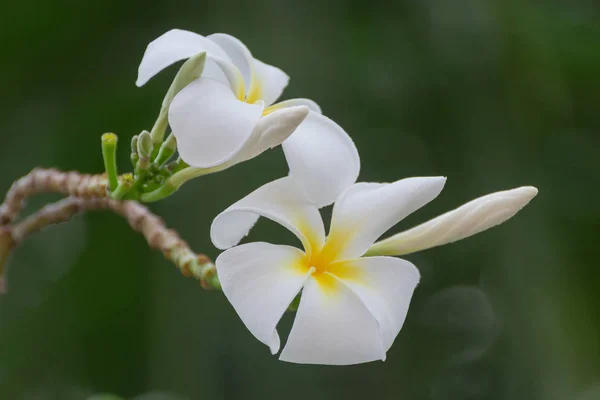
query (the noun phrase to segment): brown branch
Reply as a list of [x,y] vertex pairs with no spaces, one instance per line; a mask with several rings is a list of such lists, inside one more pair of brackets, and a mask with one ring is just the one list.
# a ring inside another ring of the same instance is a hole
[[6,195],[4,203],[0,207],[0,226],[9,224],[15,220],[20,212],[24,208],[26,199],[31,196],[40,193],[47,193],[51,192],[56,193],[83,198],[103,198],[107,196],[107,180],[105,175],[94,175],[82,174],[78,172],[64,172],[54,169],[44,169],[36,168],[27,175],[14,182]]
[[214,265],[206,255],[194,253],[186,242],[180,238],[176,231],[167,229],[163,221],[144,206],[134,201],[119,201],[106,198],[89,198],[69,197],[58,202],[47,206],[12,227],[0,227],[0,276],[2,276],[2,268],[11,251],[28,237],[51,225],[67,221],[79,213],[95,210],[108,209],[125,218],[134,230],[141,233],[152,248],[160,250],[164,256],[178,267],[184,276],[193,277],[199,280],[204,288],[220,288]]

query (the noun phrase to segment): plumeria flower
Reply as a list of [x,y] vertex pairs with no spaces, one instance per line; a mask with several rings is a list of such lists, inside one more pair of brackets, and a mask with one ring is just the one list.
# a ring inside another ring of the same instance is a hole
[[[275,103],[289,82],[289,77],[280,69],[255,59],[245,45],[233,36],[218,33],[206,36],[183,30],[171,30],[149,44],[139,67],[137,85],[141,86],[163,69],[180,60],[206,53],[206,63],[201,77],[188,85],[175,96],[169,107],[169,122],[178,143],[178,150],[183,160],[193,167],[206,170],[219,169],[239,163],[283,142],[283,148],[290,170],[290,174],[311,201],[320,206],[331,204],[344,188],[356,181],[360,167],[357,150],[347,133],[333,121],[322,115],[320,107],[310,99],[293,99]],[[325,178],[314,182],[309,176],[319,173]]]
[[[276,327],[283,314],[300,291],[301,297],[294,323],[286,345],[280,356],[280,360],[297,363],[346,365],[385,359],[388,351],[403,325],[413,292],[419,282],[420,274],[416,267],[408,261],[392,257],[459,240],[504,222],[526,205],[538,193],[534,187],[525,187],[484,196],[417,227],[378,243],[377,239],[395,224],[436,197],[442,189],[446,179],[442,177],[421,177],[404,179],[390,184],[372,183],[357,183],[345,190],[335,202],[328,237],[318,210],[303,194],[289,176],[264,185],[217,216],[211,227],[211,239],[217,248],[226,249],[216,260],[216,267],[224,293],[250,332],[276,355],[280,348],[280,340]],[[297,236],[303,246],[303,251],[294,247],[258,242],[235,246],[246,235],[258,216],[264,216],[284,226]]]

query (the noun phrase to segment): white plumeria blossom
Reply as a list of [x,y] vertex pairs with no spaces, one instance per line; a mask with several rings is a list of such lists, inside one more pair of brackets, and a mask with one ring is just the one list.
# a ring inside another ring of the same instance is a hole
[[[226,249],[216,260],[216,267],[224,293],[250,332],[276,355],[280,348],[280,340],[276,327],[283,314],[301,290],[301,300],[288,341],[280,356],[280,360],[296,363],[346,365],[385,359],[388,350],[403,326],[411,298],[420,278],[417,268],[408,261],[388,256],[402,254],[459,240],[504,222],[526,205],[538,193],[534,187],[524,187],[481,197],[431,221],[374,245],[378,238],[402,219],[431,201],[441,192],[446,180],[442,177],[421,177],[404,179],[390,184],[372,183],[357,183],[344,190],[335,203],[328,237],[317,207],[306,198],[289,176],[264,185],[217,216],[211,227],[211,239],[217,248]],[[236,246],[259,216],[264,216],[284,226],[297,236],[305,251],[293,247],[259,242]],[[387,256],[365,256],[379,253]]]
[[[274,104],[289,82],[289,77],[280,69],[257,60],[240,40],[232,36],[220,33],[204,36],[192,32],[174,29],[164,34],[149,44],[139,67],[137,85],[142,86],[152,77],[163,69],[176,62],[206,52],[206,63],[202,76],[188,85],[175,96],[169,108],[169,122],[177,141],[180,155],[185,162],[196,168],[208,169],[223,165],[230,166],[241,162],[283,142],[282,146],[290,169],[290,174],[303,192],[315,204],[322,206],[331,204],[344,189],[356,181],[361,165],[355,145],[345,131],[333,121],[321,114],[321,109],[314,101],[306,99],[291,99]],[[266,123],[277,124],[279,119],[286,119],[287,123],[279,123],[280,129],[267,140],[262,138]],[[321,174],[324,179],[316,181],[309,179],[315,173]]]

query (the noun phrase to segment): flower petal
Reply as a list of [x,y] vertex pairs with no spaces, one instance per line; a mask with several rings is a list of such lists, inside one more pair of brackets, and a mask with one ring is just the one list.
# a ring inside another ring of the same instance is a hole
[[322,110],[318,104],[312,100],[303,98],[297,98],[295,99],[291,99],[282,101],[272,105],[268,107],[265,111],[265,113],[270,113],[283,108],[297,106],[301,105],[308,106],[309,110],[317,113],[322,115]]
[[348,365],[380,360],[385,360],[385,353],[376,320],[354,292],[336,278],[328,273],[322,273],[318,278],[311,276],[306,283],[303,290],[298,311],[292,329],[285,347],[280,356],[280,360],[290,362],[306,364],[341,365]]
[[377,320],[385,351],[389,350],[404,323],[408,310],[411,298],[420,278],[419,272],[413,264],[404,260],[391,257],[367,257],[354,260],[332,263],[327,270],[337,277],[353,291]]
[[291,135],[308,114],[308,108],[303,106],[285,108],[261,118],[255,127],[250,137],[236,155],[225,162],[216,166],[207,168],[197,168],[189,167],[177,173],[171,178],[171,182],[177,187],[193,178],[222,171],[242,162],[246,161],[257,156],[263,152],[280,144]]
[[239,152],[235,162],[236,163],[248,160],[257,156],[266,150],[275,147],[279,145],[291,135],[304,120],[310,112],[307,106],[297,106],[281,109],[269,114],[261,118],[254,129],[250,138],[246,143],[243,149]]
[[[148,45],[138,69],[138,78],[136,82],[137,87],[143,86],[146,82],[163,69],[178,61],[188,58],[202,52],[206,52],[211,55],[230,61],[230,59],[226,52],[213,42],[198,34],[186,30],[173,29],[160,36]],[[219,77],[219,70],[214,66],[212,66],[212,74],[208,65],[207,66],[203,76],[210,76],[213,78],[224,78],[223,74]]]
[[289,82],[289,76],[280,69],[262,62],[254,58],[249,50],[239,39],[227,34],[217,33],[206,37],[220,46],[228,55],[234,64],[241,72],[244,78],[247,90],[246,95],[246,101],[252,103],[258,100],[262,100],[268,106],[277,100]]
[[261,117],[264,108],[262,104],[248,104],[237,99],[228,87],[219,82],[206,78],[200,78],[190,84],[178,93],[173,100],[169,112],[169,121],[174,134],[178,142],[178,149],[183,160],[192,166],[200,168],[206,168],[222,164],[236,155],[250,137],[253,130]]
[[240,71],[243,77],[245,83],[245,87],[249,90],[251,86],[254,73],[254,63],[252,55],[246,46],[238,39],[230,35],[221,33],[217,33],[206,36],[206,38],[219,46],[226,53],[233,63]]
[[360,161],[357,150],[352,140],[343,129],[327,117],[311,111],[308,116],[291,137],[282,144],[292,177],[304,191],[309,200],[320,207],[333,203],[339,194],[355,182],[358,176],[360,168]]
[[322,252],[322,257],[328,261],[352,259],[359,257],[383,234],[402,219],[434,199],[441,191],[445,183],[445,177],[418,177],[405,179],[391,183],[359,183],[352,186],[338,198],[334,206],[330,231],[327,242]]
[[237,246],[222,253],[216,260],[217,273],[225,295],[232,305],[246,326],[257,339],[268,346],[273,354],[279,352],[280,340],[276,330],[277,324],[290,304],[301,289],[309,275],[306,269],[302,267],[305,254],[298,249],[288,246],[283,246],[257,242]]
[[511,218],[537,195],[538,191],[535,187],[528,186],[506,191],[498,192],[481,197],[465,204],[458,208],[411,229],[392,236],[373,245],[369,250],[369,254],[378,255],[402,255],[457,241],[478,233],[502,223]]
[[[259,60],[254,59],[255,76],[252,83],[253,86],[249,92],[249,101],[251,101],[253,96],[264,101],[267,106],[273,104],[280,96],[289,83],[290,77],[285,72],[278,68],[267,64]],[[256,94],[252,93],[256,90]]]
[[317,208],[307,201],[297,186],[291,178],[286,177],[271,182],[261,187],[231,206],[216,217],[211,226],[211,240],[217,248],[224,249],[234,246],[246,235],[261,215],[280,224],[288,229],[300,239],[307,253],[311,253],[313,248],[320,249],[325,239],[325,232],[322,219]]

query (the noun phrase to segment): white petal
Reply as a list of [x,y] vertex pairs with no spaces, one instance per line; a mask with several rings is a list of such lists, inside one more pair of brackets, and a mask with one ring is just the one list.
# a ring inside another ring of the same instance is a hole
[[[227,161],[214,167],[204,168],[188,168],[176,174],[171,178],[171,182],[178,187],[182,184],[193,178],[222,171],[242,162],[246,161],[259,155],[265,151],[279,145],[291,135],[297,127],[309,113],[307,106],[297,106],[279,110],[261,118],[255,127],[250,137],[239,151]],[[248,224],[253,225],[256,219],[254,217],[249,220]]]
[[230,35],[220,33],[207,36],[207,39],[213,41],[221,47],[228,55],[234,64],[241,72],[244,78],[247,90],[247,101],[251,103],[261,99],[267,106],[277,100],[289,82],[289,76],[280,69],[262,62],[254,58],[248,48],[238,39]]
[[453,242],[478,233],[502,223],[512,217],[537,195],[538,191],[535,187],[522,187],[516,189],[493,193],[474,200],[423,224],[401,233],[392,236],[375,244],[369,250],[369,254],[388,255],[402,255]]
[[268,149],[278,146],[292,134],[307,116],[310,112],[307,106],[297,106],[282,109],[271,113],[261,118],[252,133],[251,137],[243,148],[236,157],[236,163],[248,160],[255,157]]
[[306,283],[303,290],[298,311],[292,329],[285,347],[280,356],[280,360],[290,362],[306,364],[341,365],[349,365],[379,360],[385,360],[385,353],[376,320],[354,292],[332,275],[325,273],[316,278],[312,275]]
[[206,78],[200,78],[190,84],[177,94],[173,100],[169,112],[169,121],[174,134],[177,139],[179,152],[183,160],[190,165],[199,168],[206,168],[222,164],[236,155],[246,143],[259,120],[264,108],[262,104],[248,104],[238,100],[228,87],[219,82]]
[[273,354],[279,352],[280,340],[276,330],[277,324],[290,304],[301,289],[309,275],[309,271],[302,268],[305,255],[302,251],[290,246],[281,246],[258,242],[238,246],[223,252],[216,260],[217,273],[225,295],[232,305],[246,326],[257,339],[268,346]]
[[211,226],[211,240],[217,248],[224,249],[234,246],[246,235],[261,215],[268,218],[287,228],[299,238],[309,254],[313,248],[320,249],[325,239],[325,233],[322,219],[317,208],[307,201],[297,186],[288,176],[271,182],[261,187],[231,206],[216,217]]
[[330,264],[328,271],[337,277],[355,293],[374,316],[378,323],[385,352],[389,349],[402,327],[407,314],[411,298],[420,278],[419,272],[415,266],[409,262],[401,259],[390,257],[368,257]]
[[418,177],[405,179],[391,183],[359,183],[354,185],[341,195],[334,206],[330,231],[327,242],[322,253],[327,260],[341,260],[357,258],[364,254],[367,250],[380,236],[397,223],[407,216],[432,200],[441,192],[446,179],[442,177]]
[[[142,86],[152,77],[165,68],[176,62],[190,57],[202,52],[206,52],[211,55],[230,61],[230,59],[226,52],[213,42],[198,34],[184,30],[174,29],[167,32],[153,41],[148,45],[138,69],[138,78],[136,82],[136,86]],[[205,71],[205,76],[210,75],[209,67]]]
[[278,68],[264,63],[254,58],[255,77],[253,83],[256,87],[257,92],[255,95],[259,99],[263,100],[267,106],[271,105],[279,98],[289,82],[290,78],[285,72]]
[[206,38],[216,44],[225,51],[231,61],[240,71],[243,77],[245,83],[245,87],[249,89],[251,85],[254,72],[254,61],[252,55],[246,46],[238,39],[228,34],[217,33],[206,36]]
[[331,204],[342,192],[356,181],[360,168],[360,161],[357,150],[352,140],[343,129],[327,117],[311,111],[308,116],[289,139],[282,144],[292,177],[304,191],[307,197],[315,204],[320,207]]
[[265,113],[273,112],[279,109],[296,106],[302,105],[307,106],[309,110],[317,113],[322,115],[322,110],[318,104],[312,100],[303,98],[297,98],[295,99],[291,99],[282,101],[272,105],[268,107],[265,111]]

